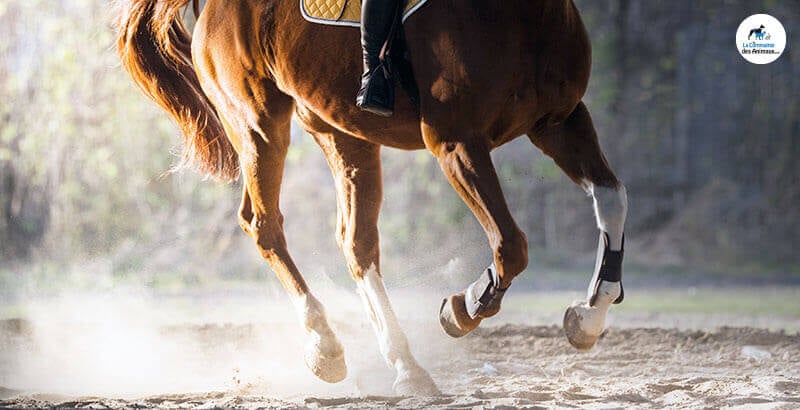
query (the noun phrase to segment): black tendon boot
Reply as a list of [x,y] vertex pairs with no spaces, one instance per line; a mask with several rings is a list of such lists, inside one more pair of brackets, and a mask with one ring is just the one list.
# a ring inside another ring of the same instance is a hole
[[361,86],[356,99],[356,105],[363,110],[382,116],[388,117],[393,114],[394,96],[394,84],[391,80],[389,70],[379,58],[383,45],[387,39],[396,13],[398,9],[398,0],[363,0],[362,5],[361,28],[361,39],[364,63],[364,72],[361,79]]

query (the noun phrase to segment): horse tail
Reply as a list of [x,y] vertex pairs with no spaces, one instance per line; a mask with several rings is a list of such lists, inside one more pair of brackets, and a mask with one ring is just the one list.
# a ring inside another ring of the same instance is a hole
[[213,106],[203,91],[192,64],[191,49],[192,38],[181,18],[185,6],[192,2],[196,14],[199,8],[197,0],[123,0],[118,11],[117,49],[123,65],[139,88],[150,98],[171,114],[177,122],[183,134],[183,147],[182,158],[176,168],[195,166],[201,173],[225,180],[233,180],[239,175],[239,165],[237,153],[226,136],[221,122]]

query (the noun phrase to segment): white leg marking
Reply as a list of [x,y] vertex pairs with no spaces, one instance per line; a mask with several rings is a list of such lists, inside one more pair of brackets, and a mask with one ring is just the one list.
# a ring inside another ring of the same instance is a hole
[[314,296],[309,293],[292,299],[294,305],[300,322],[306,332],[315,332],[320,326],[320,322],[326,322],[326,318],[324,310],[321,304]]
[[598,227],[602,231],[608,234],[610,241],[609,246],[611,250],[616,251],[620,250],[622,246],[623,234],[627,211],[627,196],[625,187],[621,184],[618,190],[595,185],[590,183],[587,190],[592,194],[594,206]]
[[[588,302],[583,301],[573,306],[581,319],[580,328],[588,335],[599,336],[604,329],[606,316],[609,308],[612,304],[619,296],[621,292],[621,287],[619,282],[609,282],[603,281],[598,288],[598,295],[594,306],[589,306]],[[588,297],[591,298],[593,289],[594,288],[590,288]]]
[[373,265],[367,272],[361,280],[357,281],[358,292],[361,297],[379,342],[381,352],[390,367],[396,367],[398,359],[412,358],[406,337],[400,327],[392,308],[382,279]]
[[308,338],[305,347],[305,361],[313,373],[325,381],[333,383],[340,381],[346,376],[346,367],[343,349],[339,341],[328,324],[323,305],[312,295],[308,293],[293,300],[300,322],[307,334]]
[[435,395],[440,393],[431,377],[417,362],[410,351],[407,339],[401,328],[391,305],[381,277],[374,266],[371,266],[361,280],[357,280],[357,287],[379,342],[380,350],[388,365],[396,371],[396,379],[393,387],[396,393],[403,395]]

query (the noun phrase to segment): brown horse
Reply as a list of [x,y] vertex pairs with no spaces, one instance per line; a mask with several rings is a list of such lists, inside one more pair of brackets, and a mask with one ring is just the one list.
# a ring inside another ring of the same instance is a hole
[[297,306],[309,338],[305,360],[317,377],[334,383],[346,376],[343,349],[328,323],[322,305],[312,294],[290,256],[282,228],[279,195],[285,158],[290,141],[290,121],[294,117],[315,139],[326,156],[335,179],[338,213],[336,236],[375,329],[383,356],[397,372],[395,388],[398,393],[432,394],[438,390],[426,371],[415,361],[387,297],[380,271],[378,218],[382,195],[380,149],[382,145],[409,150],[428,149],[437,159],[445,176],[484,228],[494,256],[492,263],[467,290],[445,299],[440,310],[440,321],[447,334],[458,337],[476,328],[481,320],[498,313],[503,292],[528,264],[527,239],[510,215],[490,155],[491,150],[523,134],[557,163],[570,178],[593,196],[598,225],[601,231],[598,257],[587,300],[568,307],[564,322],[569,341],[578,348],[590,349],[603,329],[608,306],[622,300],[621,271],[623,228],[627,207],[625,189],[609,167],[600,148],[590,116],[582,101],[590,73],[590,41],[572,0],[431,0],[404,23],[407,49],[420,94],[418,107],[400,97],[393,118],[383,118],[359,111],[354,104],[361,66],[358,28],[317,25],[303,19],[296,0],[207,0],[190,36],[179,15],[191,0],[126,0],[120,10],[118,47],[124,65],[142,90],[175,117],[185,136],[184,160],[197,164],[200,170],[227,180],[242,175],[244,188],[238,223],[252,239]]

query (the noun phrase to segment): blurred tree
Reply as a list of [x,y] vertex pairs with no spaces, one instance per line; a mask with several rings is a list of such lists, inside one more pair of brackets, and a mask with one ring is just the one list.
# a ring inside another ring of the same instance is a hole
[[89,1],[52,3],[41,1],[10,1],[0,6],[0,45],[3,56],[0,65],[0,97],[4,101],[0,125],[0,178],[1,254],[4,258],[23,257],[36,245],[50,258],[57,260],[112,252],[116,246],[133,238],[161,238],[161,227],[176,220],[175,201],[205,209],[212,208],[230,191],[212,184],[199,184],[196,178],[187,184],[162,176],[172,161],[170,150],[177,134],[175,127],[135,89],[119,65],[112,48],[114,39],[109,20],[109,2]]

